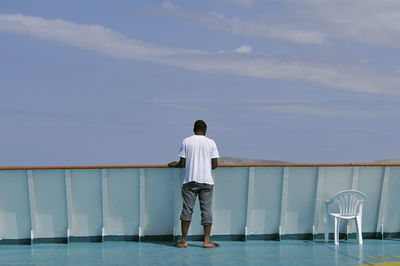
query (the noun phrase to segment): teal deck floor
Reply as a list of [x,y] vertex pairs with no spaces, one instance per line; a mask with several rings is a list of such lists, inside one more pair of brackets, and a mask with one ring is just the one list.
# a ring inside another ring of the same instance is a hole
[[335,246],[332,242],[328,243],[296,240],[279,241],[252,241],[242,242],[224,241],[218,242],[221,246],[214,249],[204,249],[201,242],[193,241],[189,242],[189,247],[185,249],[179,249],[173,246],[174,243],[164,242],[155,243],[121,242],[89,243],[53,244],[37,244],[30,246],[6,245],[0,246],[0,265],[155,265],[159,264],[164,265],[325,265],[354,265],[378,263],[383,263],[377,265],[400,265],[400,240],[366,240],[362,246],[351,240],[341,242],[339,246]]

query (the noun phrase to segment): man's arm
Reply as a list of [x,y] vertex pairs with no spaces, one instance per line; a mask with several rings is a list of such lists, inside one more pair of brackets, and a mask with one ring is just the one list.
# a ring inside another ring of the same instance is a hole
[[184,168],[186,164],[186,159],[182,157],[181,156],[179,162],[175,161],[169,163],[168,166],[168,167],[177,168]]
[[213,158],[211,159],[212,169],[216,169],[218,166],[218,159],[217,158]]

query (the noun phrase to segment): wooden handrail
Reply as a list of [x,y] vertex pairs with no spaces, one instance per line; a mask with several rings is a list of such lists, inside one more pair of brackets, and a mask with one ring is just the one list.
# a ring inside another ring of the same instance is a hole
[[[382,164],[376,163],[310,163],[306,164],[222,164],[218,167],[342,167],[346,166],[351,167],[374,166],[382,166],[380,167],[389,166],[400,166],[400,163],[386,163]],[[38,170],[61,169],[104,169],[127,168],[168,168],[168,165],[98,165],[94,166],[20,166],[0,167],[0,170]]]

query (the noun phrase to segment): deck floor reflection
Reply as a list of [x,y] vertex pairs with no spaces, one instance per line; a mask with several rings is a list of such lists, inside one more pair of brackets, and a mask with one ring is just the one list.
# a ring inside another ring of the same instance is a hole
[[31,246],[22,246],[6,245],[0,246],[0,265],[153,265],[157,264],[170,265],[294,265],[360,265],[364,264],[391,265],[400,265],[400,240],[365,240],[364,245],[360,246],[354,241],[343,241],[336,247],[332,242],[328,243],[296,240],[274,241],[255,241],[241,242],[225,241],[217,242],[222,246],[214,249],[204,249],[201,242],[193,241],[189,242],[189,247],[185,249],[174,248],[174,243],[168,242],[149,242],[145,243],[129,242],[84,243],[58,244],[38,244]]

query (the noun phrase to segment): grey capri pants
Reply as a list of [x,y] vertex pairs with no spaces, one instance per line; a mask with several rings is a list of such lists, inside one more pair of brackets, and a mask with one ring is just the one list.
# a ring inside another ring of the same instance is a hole
[[192,218],[193,208],[194,207],[197,195],[199,196],[200,207],[201,213],[201,218],[202,216],[201,223],[203,225],[212,225],[212,205],[213,185],[208,184],[204,183],[190,182],[182,185],[182,189],[183,207],[182,212],[180,216],[180,220],[185,221],[191,221]]

